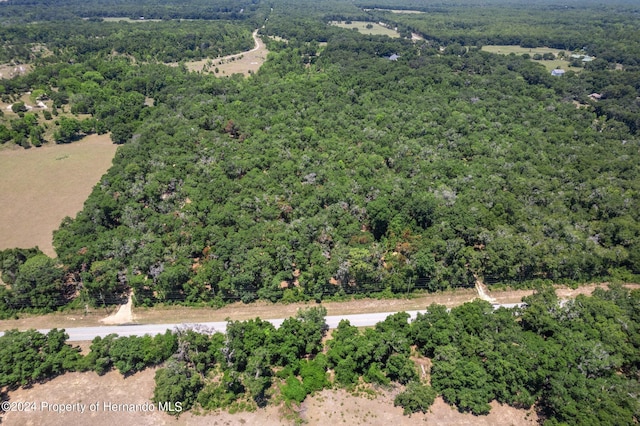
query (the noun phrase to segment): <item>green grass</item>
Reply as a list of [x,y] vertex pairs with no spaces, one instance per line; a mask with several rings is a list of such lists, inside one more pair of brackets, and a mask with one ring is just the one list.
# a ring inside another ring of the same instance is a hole
[[[352,21],[351,25],[343,22],[332,22],[332,26],[333,25],[343,28],[350,29],[356,29],[360,32],[364,34],[375,35],[385,35],[394,38],[400,38],[398,32],[392,29],[388,28],[376,23],[361,21]],[[368,24],[372,25],[372,28],[367,28]]]
[[128,22],[132,23],[151,22],[159,22],[162,20],[158,19],[132,19],[124,17],[107,17],[103,18],[104,23],[105,22]]
[[[507,45],[488,45],[482,46],[482,50],[487,52],[505,55],[508,55],[512,53],[518,55],[528,54],[532,57],[536,54],[542,55],[546,53],[552,53],[557,56],[563,50],[545,47],[537,48],[527,48],[519,46]],[[536,60],[530,59],[543,65],[550,71],[559,67],[565,70],[570,70],[576,72],[580,72],[583,68],[575,67],[570,67],[568,61],[562,59],[548,60]],[[564,51],[567,56],[570,56],[571,52]]]

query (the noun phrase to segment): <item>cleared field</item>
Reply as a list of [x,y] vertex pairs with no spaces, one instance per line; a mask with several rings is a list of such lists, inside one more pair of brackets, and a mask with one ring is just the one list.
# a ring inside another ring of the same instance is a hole
[[111,141],[109,135],[91,135],[80,141],[64,145],[51,145],[25,150],[20,148],[0,150],[0,231],[0,249],[19,247],[27,248],[37,246],[49,256],[55,256],[52,244],[52,231],[58,228],[63,218],[67,216],[75,216],[80,210],[93,187],[110,166],[117,147]]
[[30,64],[12,65],[14,64],[0,64],[0,78],[10,79],[14,77],[19,75],[23,75],[31,71],[32,67]]
[[106,17],[101,19],[106,22],[128,22],[132,23],[149,22],[159,22],[162,20],[158,19],[133,19],[125,17]]
[[376,11],[389,12],[399,14],[420,14],[427,13],[422,11],[416,10],[410,10],[390,9],[379,8],[376,8],[372,9],[362,9],[365,11]]
[[[253,34],[255,44],[254,48],[248,51],[213,59],[209,58],[197,61],[186,62],[185,65],[189,71],[196,72],[214,73],[218,76],[230,76],[237,73],[247,76],[258,71],[261,65],[264,63],[269,52],[264,44],[257,34],[257,29]],[[178,64],[169,64],[176,66]]]
[[[544,47],[536,48],[525,48],[520,46],[504,45],[488,45],[482,46],[481,50],[497,54],[508,55],[512,53],[517,55],[528,54],[532,56],[536,54],[542,55],[546,53],[552,53],[557,57],[562,50],[558,49]],[[570,70],[576,72],[580,72],[582,68],[569,66],[569,61],[561,59],[557,59],[553,60],[534,60],[534,61],[542,64],[550,71],[559,67],[565,70]],[[568,56],[572,53],[564,51]]]
[[[356,29],[360,32],[364,34],[375,35],[385,35],[394,38],[398,38],[400,37],[397,31],[386,27],[377,23],[368,22],[362,21],[352,21],[352,23],[348,24],[344,22],[332,22],[331,24],[342,28],[351,29]],[[367,28],[367,25],[371,25],[371,28]]]
[[[485,417],[462,413],[437,398],[429,413],[404,416],[400,407],[394,407],[393,402],[397,389],[378,390],[375,397],[357,396],[344,390],[325,390],[307,398],[297,411],[298,421],[284,417],[285,413],[294,411],[285,409],[284,405],[270,405],[252,412],[240,412],[233,414],[224,411],[202,414],[188,412],[176,418],[160,411],[157,404],[154,410],[117,411],[111,408],[117,404],[148,404],[153,396],[155,368],[150,368],[126,378],[114,370],[100,377],[93,372],[79,373],[68,373],[41,384],[37,383],[28,389],[21,388],[7,393],[10,401],[36,403],[37,411],[8,412],[3,415],[3,424],[16,425],[73,425],[90,424],[96,426],[109,426],[113,424],[156,425],[176,426],[181,425],[256,425],[273,426],[297,424],[318,425],[334,424],[371,426],[432,424],[445,425],[512,425],[517,426],[536,425],[538,420],[534,411],[502,406],[495,402],[491,402],[492,412]],[[39,408],[43,402],[52,404],[85,404],[85,411],[54,412]],[[93,411],[88,407],[95,403]]]

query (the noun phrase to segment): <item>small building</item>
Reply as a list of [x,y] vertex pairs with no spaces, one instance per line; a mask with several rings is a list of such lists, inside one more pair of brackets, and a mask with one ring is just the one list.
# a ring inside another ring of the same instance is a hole
[[565,74],[565,70],[561,69],[555,69],[551,71],[551,75],[554,76],[563,76]]
[[391,61],[397,61],[399,57],[400,56],[394,53],[395,54],[390,55],[388,59]]

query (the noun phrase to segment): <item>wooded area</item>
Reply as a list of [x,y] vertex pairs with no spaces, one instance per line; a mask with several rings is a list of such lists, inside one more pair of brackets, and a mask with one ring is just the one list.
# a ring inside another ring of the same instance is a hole
[[[640,10],[635,2],[534,2],[491,1],[478,5],[460,1],[425,5],[415,0],[335,1],[282,0],[161,2],[8,0],[0,3],[0,59],[12,67],[29,66],[29,71],[0,81],[0,97],[9,107],[0,112],[0,143],[35,149],[45,143],[71,143],[89,133],[108,133],[119,148],[111,169],[102,178],[76,218],[66,218],[53,237],[58,258],[52,260],[37,249],[11,249],[0,252],[0,317],[120,302],[132,291],[136,305],[178,303],[217,306],[236,300],[293,301],[365,296],[390,297],[473,285],[479,279],[491,285],[540,286],[523,309],[495,310],[486,302],[475,302],[450,310],[434,305],[410,325],[402,312],[364,332],[343,322],[324,346],[324,311],[320,308],[300,313],[277,329],[265,321],[230,322],[226,336],[206,330],[180,330],[157,336],[96,339],[86,357],[65,343],[64,332],[9,332],[0,339],[1,386],[24,386],[71,370],[118,371],[125,375],[166,362],[156,375],[155,401],[181,401],[183,407],[250,409],[280,398],[290,404],[300,403],[311,393],[330,386],[404,386],[395,401],[408,413],[427,410],[437,394],[462,411],[485,414],[492,400],[518,407],[536,406],[546,424],[636,424],[638,420],[639,292],[616,287],[561,305],[544,283],[637,282],[640,272],[640,101]],[[216,57],[251,49],[256,28],[271,52],[261,69],[247,78],[188,72],[183,61]],[[557,48],[591,60],[557,78],[527,54],[497,55],[480,50],[486,44]],[[398,38],[361,34],[328,23],[354,20],[381,24],[400,33]],[[415,368],[416,355],[432,360],[429,382]],[[397,14],[389,10],[407,9],[426,13]]]
[[[363,35],[325,24],[327,19],[347,19],[346,7],[377,21],[390,12],[361,10],[342,4],[329,15],[333,3],[318,3],[303,17],[301,6],[253,4],[239,21],[106,22],[79,20],[70,37],[68,22],[59,22],[54,14],[35,24],[12,23],[14,1],[1,4],[8,54],[36,65],[30,73],[2,82],[2,98],[14,102],[26,91],[50,98],[53,110],[6,112],[0,135],[25,147],[46,143],[41,136],[50,131],[56,143],[68,143],[90,132],[111,132],[112,141],[122,145],[111,167],[76,218],[65,220],[53,239],[59,258],[48,261],[57,276],[44,290],[34,282],[23,288],[4,287],[0,311],[6,316],[24,309],[52,309],[70,302],[101,304],[116,303],[133,288],[137,304],[174,303],[224,303],[235,300],[304,300],[367,294],[398,294],[473,285],[478,277],[488,282],[527,287],[538,281],[583,283],[592,280],[634,280],[640,270],[640,234],[638,196],[638,66],[621,55],[599,57],[580,73],[569,72],[560,79],[522,55],[497,56],[478,49],[483,40],[457,40],[443,29],[439,38],[427,33],[425,41]],[[190,73],[183,67],[167,67],[163,61],[181,61],[249,49],[256,18],[265,24],[260,31],[272,52],[263,67],[249,79]],[[612,24],[631,28],[625,52],[635,55],[637,22],[628,16],[628,6],[610,7],[594,15],[587,4],[557,18],[585,23],[567,27],[577,41],[566,48],[595,43],[620,46],[620,33],[606,31]],[[530,17],[531,35],[546,31],[542,21],[549,6],[504,9],[503,21],[485,16],[488,35],[509,24],[509,16]],[[28,256],[6,251],[5,282],[11,286]],[[431,14],[393,14],[393,19],[437,21]],[[454,21],[469,19],[470,10],[451,5]],[[583,25],[599,25],[598,40]],[[34,46],[44,46],[48,54],[34,54]],[[59,10],[75,11],[73,4]]]
[[[84,356],[65,342],[66,334],[56,329],[43,336],[34,330],[25,332],[9,331],[0,339],[0,384],[9,388],[44,381],[68,371],[94,371],[101,375],[114,368],[127,376],[148,367],[165,363],[156,371],[154,401],[180,403],[175,415],[194,406],[206,411],[219,409],[250,410],[270,404],[284,403],[292,409],[309,395],[327,388],[367,389],[372,393],[381,388],[400,387],[394,404],[403,407],[405,414],[428,410],[438,394],[461,411],[481,415],[489,413],[492,400],[515,407],[528,408],[534,404],[544,424],[636,424],[640,414],[638,371],[640,364],[640,291],[613,286],[608,290],[599,290],[591,297],[579,296],[576,300],[561,304],[552,289],[541,289],[526,299],[524,308],[494,310],[489,303],[480,300],[449,310],[440,305],[433,305],[409,324],[406,312],[392,315],[374,327],[362,331],[343,320],[324,346],[322,340],[327,330],[324,308],[310,308],[287,320],[277,329],[270,323],[259,319],[228,322],[226,335],[203,328],[173,330],[154,337],[119,337],[115,335],[93,339],[89,354]],[[430,371],[418,369],[415,360],[426,356],[433,362]]]

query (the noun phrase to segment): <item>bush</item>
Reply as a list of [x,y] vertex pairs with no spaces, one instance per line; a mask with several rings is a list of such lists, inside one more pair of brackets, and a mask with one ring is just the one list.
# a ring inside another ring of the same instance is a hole
[[289,376],[286,380],[284,385],[281,386],[281,390],[282,394],[287,401],[294,401],[300,404],[306,398],[307,392],[305,388],[301,382],[297,378],[293,376]]
[[155,379],[156,386],[154,390],[153,403],[172,403],[168,406],[174,409],[168,413],[178,416],[183,410],[188,410],[194,403],[203,385],[201,378],[194,370],[190,369],[183,363],[174,362],[156,372]]
[[437,394],[433,388],[427,385],[423,385],[417,381],[413,381],[408,383],[405,390],[397,395],[394,401],[394,406],[399,406],[403,407],[405,415],[419,412],[426,413],[429,408],[433,403]]

